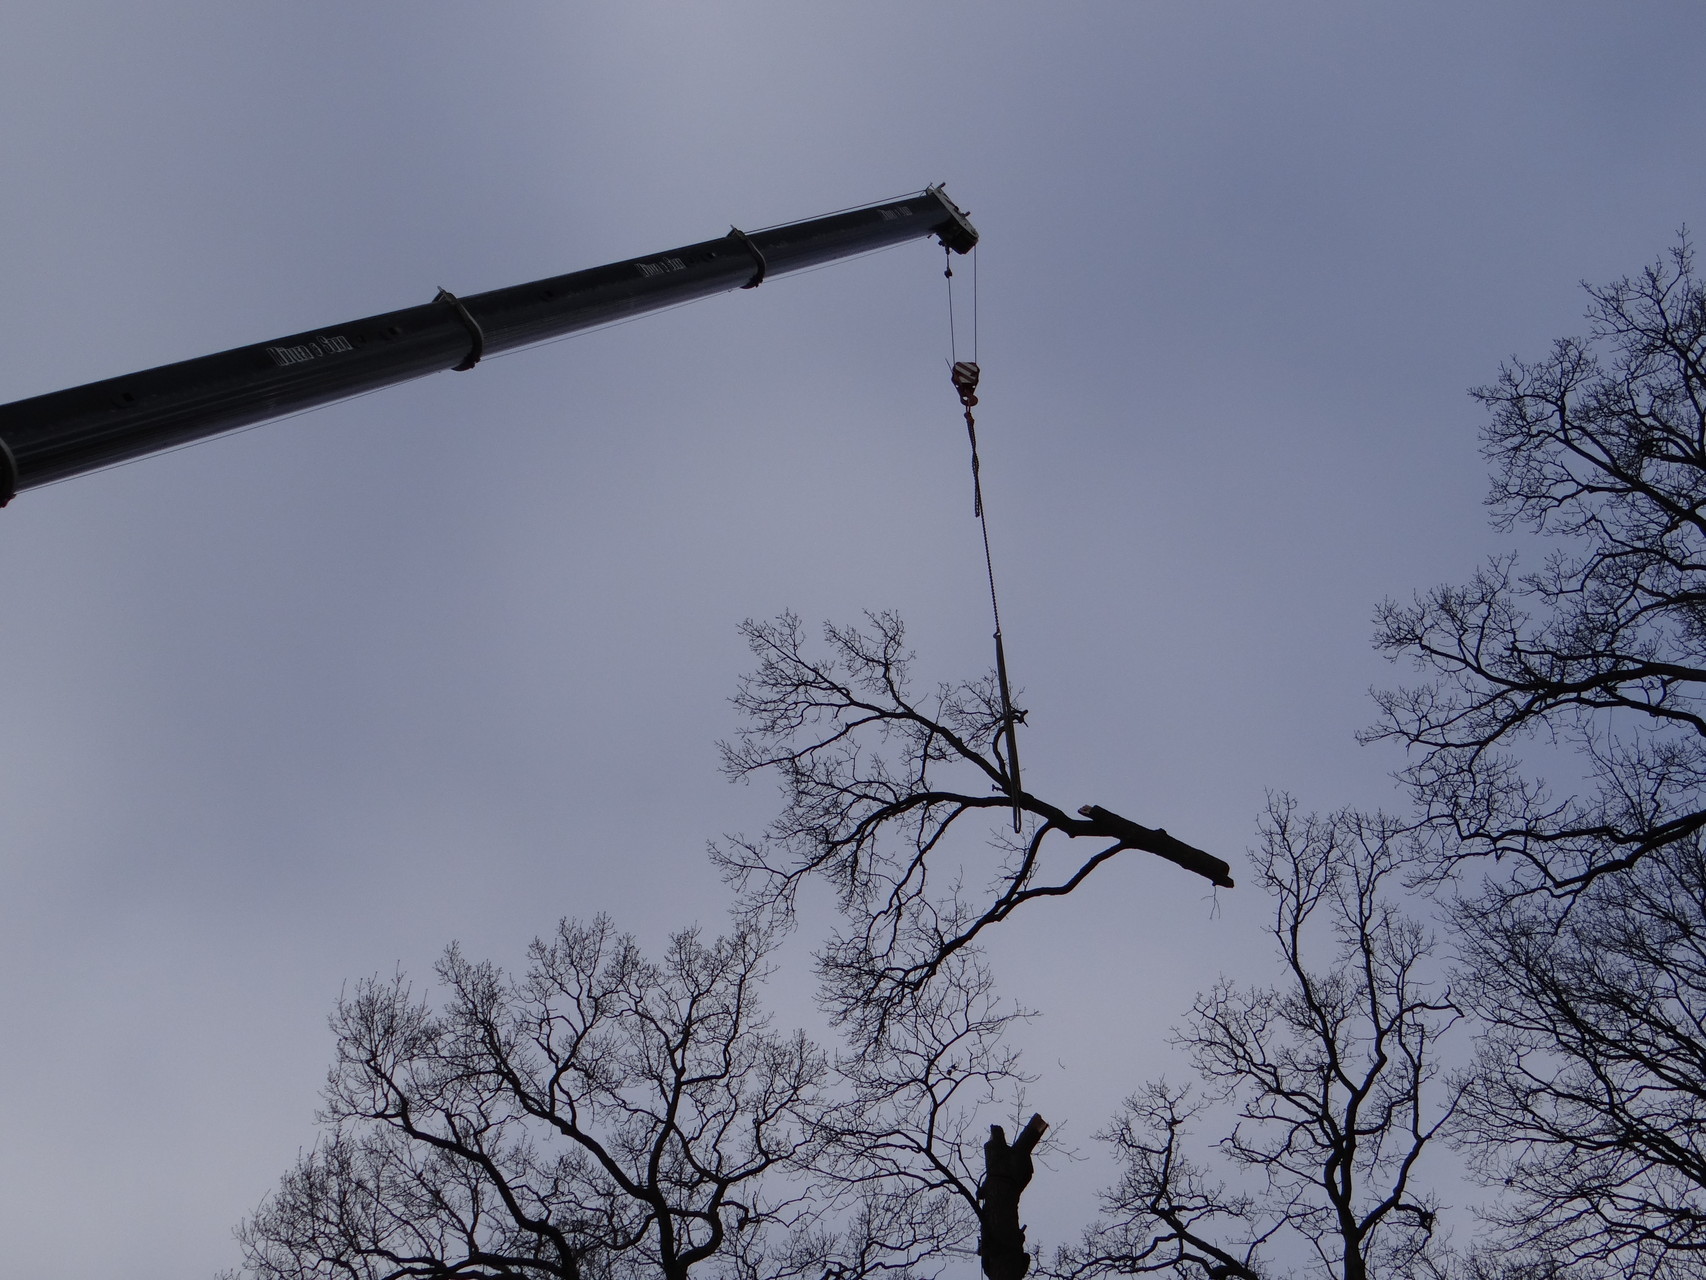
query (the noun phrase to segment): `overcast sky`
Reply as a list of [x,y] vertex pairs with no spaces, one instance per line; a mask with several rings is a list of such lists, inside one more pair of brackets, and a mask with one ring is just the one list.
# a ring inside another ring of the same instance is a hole
[[[1291,789],[1307,807],[1394,805],[1391,750],[1355,746],[1370,686],[1398,676],[1366,644],[1379,599],[1466,574],[1503,540],[1485,526],[1473,386],[1582,325],[1579,283],[1639,270],[1706,210],[1706,10],[1697,3],[643,3],[115,3],[9,0],[0,16],[0,402],[427,300],[440,285],[466,294],[945,183],[980,228],[983,466],[1031,789],[1069,807],[1095,801],[1241,862],[1267,789]],[[940,249],[920,242],[20,496],[0,520],[0,1230],[8,1275],[178,1280],[237,1262],[230,1231],[305,1145],[331,1045],[324,1017],[345,981],[402,967],[423,976],[446,941],[509,964],[560,915],[608,911],[654,946],[684,923],[720,924],[725,895],[701,853],[708,837],[763,825],[775,795],[720,780],[713,743],[732,732],[740,620],[791,608],[812,620],[900,609],[928,680],[974,674],[987,664],[989,627],[949,355]],[[1148,859],[1104,871],[1099,891],[1021,912],[995,949],[1006,988],[1047,1015],[1029,1034],[1034,1103],[1081,1145],[1144,1077],[1171,1068],[1164,1030],[1216,972],[1263,973],[1262,903]],[[1107,1168],[1093,1160],[1041,1176],[1027,1204],[1034,1243],[1074,1231]]]

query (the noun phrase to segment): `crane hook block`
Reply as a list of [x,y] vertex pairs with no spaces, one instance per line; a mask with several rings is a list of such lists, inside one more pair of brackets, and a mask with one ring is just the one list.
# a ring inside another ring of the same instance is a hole
[[975,393],[980,374],[979,366],[975,362],[959,361],[952,365],[951,378],[962,405],[968,409],[978,404],[978,399]]

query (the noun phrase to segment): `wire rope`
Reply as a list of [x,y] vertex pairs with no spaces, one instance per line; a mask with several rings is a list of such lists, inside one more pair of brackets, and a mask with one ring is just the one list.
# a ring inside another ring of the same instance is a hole
[[1005,767],[1008,793],[1013,802],[1013,829],[1016,834],[1022,830],[1021,781],[1016,732],[1018,717],[1012,703],[986,508],[981,485],[981,463],[973,409],[979,401],[976,392],[981,370],[977,362],[978,346],[977,250],[972,250],[972,326],[971,361],[959,361],[952,264],[944,246],[949,312],[951,379],[962,404],[968,436],[974,500],[974,516],[979,522],[994,628],[997,682],[1001,701],[1002,729],[996,740],[1006,739]]

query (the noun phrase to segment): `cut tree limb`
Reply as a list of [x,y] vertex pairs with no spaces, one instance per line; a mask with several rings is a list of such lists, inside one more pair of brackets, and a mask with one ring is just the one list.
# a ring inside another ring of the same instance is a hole
[[1071,834],[1103,834],[1133,848],[1155,854],[1206,878],[1219,887],[1235,888],[1228,863],[1173,837],[1163,829],[1149,829],[1097,805],[1085,805],[1078,810],[1081,815],[1096,826],[1092,832],[1075,832]]

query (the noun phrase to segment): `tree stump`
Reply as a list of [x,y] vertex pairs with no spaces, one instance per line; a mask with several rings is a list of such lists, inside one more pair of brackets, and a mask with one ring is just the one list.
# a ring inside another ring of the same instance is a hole
[[1039,1114],[1034,1114],[1010,1146],[1001,1125],[992,1125],[990,1137],[984,1146],[985,1173],[978,1192],[980,1221],[979,1254],[987,1280],[1023,1280],[1031,1260],[1026,1248],[1026,1232],[1019,1219],[1020,1196],[1034,1174],[1032,1153],[1049,1126]]

